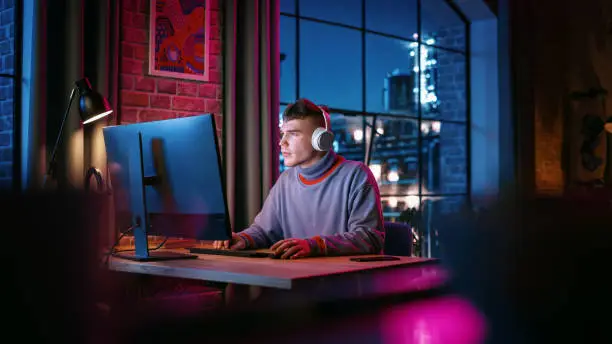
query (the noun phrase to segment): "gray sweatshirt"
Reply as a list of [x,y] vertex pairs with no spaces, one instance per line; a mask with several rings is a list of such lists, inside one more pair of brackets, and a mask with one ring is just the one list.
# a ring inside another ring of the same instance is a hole
[[341,255],[365,253],[382,253],[385,235],[379,189],[376,180],[368,167],[362,163],[345,159],[331,151],[313,166],[307,168],[293,167],[283,172],[272,188],[260,212],[255,218],[251,226],[238,234],[246,243],[248,248],[265,248],[282,239],[293,238],[307,239],[310,244],[313,255]]

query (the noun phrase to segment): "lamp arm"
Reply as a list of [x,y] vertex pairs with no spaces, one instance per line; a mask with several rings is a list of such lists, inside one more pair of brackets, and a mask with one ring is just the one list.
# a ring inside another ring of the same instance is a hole
[[76,90],[76,87],[73,87],[70,96],[69,102],[64,114],[54,146],[51,157],[43,183],[43,188],[45,187],[48,179],[55,172],[56,156],[58,147],[62,137],[63,129],[71,108],[72,102],[73,102]]

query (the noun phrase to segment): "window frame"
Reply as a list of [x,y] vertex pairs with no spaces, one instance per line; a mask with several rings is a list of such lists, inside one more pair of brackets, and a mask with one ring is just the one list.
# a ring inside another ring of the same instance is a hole
[[[295,55],[294,63],[295,75],[295,93],[298,99],[303,96],[300,89],[300,24],[302,20],[355,30],[361,32],[361,78],[362,98],[361,111],[337,108],[329,103],[329,112],[349,117],[361,117],[365,127],[369,130],[369,144],[364,138],[364,163],[369,166],[371,161],[372,152],[376,131],[375,124],[378,119],[412,119],[417,121],[417,128],[420,128],[423,120],[430,120],[423,117],[423,105],[419,103],[416,116],[408,113],[387,113],[367,111],[366,104],[367,99],[366,95],[367,85],[366,75],[367,65],[366,38],[368,34],[409,42],[417,42],[417,51],[420,51],[422,43],[420,39],[389,34],[368,29],[366,25],[366,0],[361,0],[361,27],[300,15],[300,0],[294,0],[295,13],[280,12],[280,17],[287,17],[295,19],[295,51],[291,52]],[[466,189],[464,193],[423,192],[424,172],[422,154],[424,135],[421,130],[417,130],[418,134],[417,142],[418,152],[418,190],[417,195],[422,206],[427,198],[442,197],[465,197],[465,201],[469,206],[471,202],[472,187],[471,178],[471,97],[470,72],[471,57],[470,52],[470,22],[467,17],[452,0],[443,0],[446,4],[461,20],[465,27],[465,40],[463,50],[437,44],[427,45],[438,50],[461,54],[465,59],[465,107],[466,114],[464,120],[456,120],[440,118],[434,119],[440,123],[459,124],[465,126],[466,151],[465,155],[466,177]],[[422,37],[422,0],[416,0],[418,38]],[[381,198],[399,196],[388,194],[381,194]],[[286,102],[279,102],[280,107],[290,105]],[[420,67],[417,75],[419,79],[422,72]],[[421,87],[417,91],[420,99]],[[281,52],[285,57],[287,52]],[[367,125],[368,122],[375,125]],[[420,234],[431,235],[420,232]]]

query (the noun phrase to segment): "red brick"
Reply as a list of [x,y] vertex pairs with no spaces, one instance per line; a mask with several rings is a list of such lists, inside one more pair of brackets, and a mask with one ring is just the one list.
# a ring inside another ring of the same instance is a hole
[[121,45],[121,54],[119,54],[123,57],[129,58],[133,58],[134,56],[133,46],[131,44],[123,42]]
[[206,111],[206,105],[205,100],[200,98],[186,97],[180,97],[178,96],[173,98],[173,109],[177,110],[190,111],[198,111],[202,112]]
[[199,97],[212,99],[216,98],[217,86],[213,84],[200,84],[199,87]]
[[122,90],[121,95],[121,101],[122,105],[132,106],[147,107],[149,106],[149,95],[145,93],[140,93]]
[[121,71],[122,73],[139,75],[143,75],[144,71],[144,62],[142,61],[138,61],[136,60],[123,58],[121,62]]
[[198,86],[196,83],[190,82],[178,82],[177,85],[177,94],[179,95],[192,96],[197,96],[198,94]]
[[138,122],[138,110],[135,108],[131,108],[121,107],[120,114],[121,121],[120,124],[127,123],[134,123]]
[[124,10],[122,11],[121,12],[121,24],[123,27],[127,27],[131,26],[132,22],[132,14],[130,11]]
[[210,14],[211,26],[214,25],[218,25],[219,23],[219,18],[220,12],[218,11],[211,11]]
[[177,92],[177,82],[173,80],[169,79],[158,79],[157,84],[157,92],[159,93],[172,94],[176,94]]
[[215,40],[219,40],[221,35],[220,36],[221,30],[219,25],[211,25],[210,29],[209,38]]
[[221,64],[220,59],[221,61],[221,56],[219,55],[211,55],[207,58],[210,60],[208,62],[211,70],[217,70],[221,69]]
[[134,86],[134,82],[133,77],[132,75],[128,75],[122,74],[120,78],[120,89],[127,90],[132,90]]
[[151,95],[150,98],[150,106],[153,108],[171,109],[171,98],[170,96],[162,95]]
[[123,9],[130,11],[137,11],[138,5],[138,1],[140,0],[124,0],[122,1],[121,1],[123,5]]
[[147,31],[140,29],[129,27],[123,27],[122,30],[123,35],[123,39],[125,42],[140,43],[146,43],[148,42],[148,38]]
[[210,73],[209,77],[209,82],[217,84],[221,83],[221,74],[220,72],[215,70],[212,70],[208,72]]
[[136,77],[135,80],[135,89],[139,91],[154,92],[155,90],[155,80],[151,78],[143,77]]
[[218,85],[217,88],[216,99],[222,99],[223,97],[223,87],[220,85]]
[[139,117],[140,121],[144,122],[149,121],[162,120],[166,119],[175,118],[174,114],[172,111],[164,110],[144,109],[139,112]]
[[136,28],[147,29],[148,29],[148,23],[146,19],[146,15],[145,14],[137,13],[133,13],[131,17],[131,25]]
[[149,0],[140,0],[139,3],[139,9],[141,13],[147,13],[149,9]]
[[135,59],[139,60],[144,61],[148,60],[148,47],[145,45],[136,45],[134,46],[133,47],[133,55]]
[[221,102],[218,100],[214,100],[208,99],[210,100],[206,100],[206,111],[210,113],[214,113],[216,114],[221,112]]
[[211,40],[209,43],[210,54],[220,54],[221,52],[221,41],[219,40]]

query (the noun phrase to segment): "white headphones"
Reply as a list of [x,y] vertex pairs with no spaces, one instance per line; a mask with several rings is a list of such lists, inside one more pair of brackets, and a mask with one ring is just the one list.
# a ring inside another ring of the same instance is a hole
[[318,151],[328,151],[332,149],[334,140],[334,134],[328,129],[329,127],[328,123],[331,121],[328,113],[322,108],[318,107],[320,109],[323,116],[324,117],[325,127],[317,127],[314,131],[312,135],[311,143],[313,148]]

